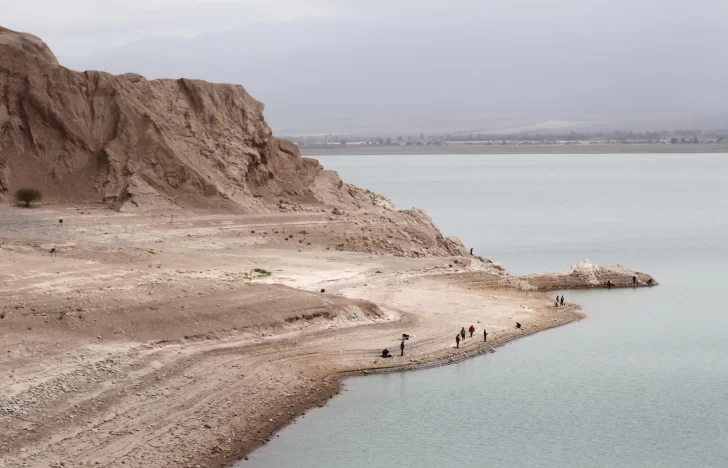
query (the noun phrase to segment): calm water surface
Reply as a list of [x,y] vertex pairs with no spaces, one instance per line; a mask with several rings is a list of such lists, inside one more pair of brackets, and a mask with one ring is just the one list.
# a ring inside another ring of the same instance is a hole
[[585,321],[515,342],[495,354],[432,370],[349,379],[344,393],[324,408],[312,410],[239,467],[365,468],[414,467],[636,467],[728,467],[728,313],[723,296],[728,280],[728,217],[728,155],[557,155],[449,156],[332,156],[320,158],[325,167],[339,171],[345,180],[389,196],[400,208],[419,207],[429,211],[446,235],[457,235],[477,253],[505,263],[509,270],[520,273],[563,269],[585,258],[604,264],[619,263],[654,274],[663,285],[649,290],[566,292],[567,299],[582,304],[589,317]]

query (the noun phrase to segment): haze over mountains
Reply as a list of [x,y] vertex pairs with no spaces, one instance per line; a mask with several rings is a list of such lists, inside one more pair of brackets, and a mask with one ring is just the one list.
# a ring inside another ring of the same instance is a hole
[[193,38],[154,37],[84,57],[60,57],[61,63],[75,70],[98,69],[118,74],[133,71],[149,77],[193,78],[242,84],[256,99],[266,103],[266,118],[277,133],[291,135],[313,133],[395,134],[405,132],[450,132],[494,129],[552,121],[591,122],[591,129],[626,129],[643,130],[686,128],[707,129],[728,128],[728,60],[726,19],[715,15],[727,8],[706,0],[714,8],[690,9],[668,4],[656,10],[637,6],[587,18],[551,11],[544,22],[525,12],[522,18],[497,16],[468,19],[448,17],[441,21],[416,14],[410,22],[388,17],[384,8],[379,19],[301,19],[292,21],[257,23],[226,32],[204,34]]

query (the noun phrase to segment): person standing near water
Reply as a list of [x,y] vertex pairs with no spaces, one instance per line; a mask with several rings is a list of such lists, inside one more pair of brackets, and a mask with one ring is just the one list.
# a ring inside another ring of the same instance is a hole
[[404,340],[402,340],[400,346],[401,352],[401,356],[404,356],[404,352],[405,346]]
[[563,306],[564,306],[565,300],[564,301],[564,297],[562,294],[560,301],[560,305]]
[[456,349],[459,349],[459,344],[461,339],[460,336],[462,335],[458,334],[456,336]]
[[475,329],[474,325],[471,325],[468,331],[469,331],[470,335],[470,336],[472,339]]
[[460,334],[460,335],[463,341],[465,339],[466,335],[465,327],[462,327]]
[[487,330],[484,328],[483,334],[484,338],[484,342],[487,342]]
[[556,307],[560,306],[559,305],[559,297],[557,294],[554,305]]

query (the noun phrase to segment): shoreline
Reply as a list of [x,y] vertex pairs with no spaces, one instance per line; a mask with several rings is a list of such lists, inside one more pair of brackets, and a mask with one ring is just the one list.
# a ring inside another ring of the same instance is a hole
[[[484,259],[459,255],[407,256],[389,241],[375,246],[372,237],[398,240],[396,230],[362,214],[334,215],[317,210],[248,215],[201,212],[175,216],[115,213],[97,206],[45,206],[32,210],[0,206],[0,339],[0,444],[6,467],[80,465],[146,467],[229,466],[276,436],[279,430],[337,395],[345,378],[374,373],[427,369],[474,357],[521,338],[584,318],[576,306],[554,308],[552,296],[533,289],[558,290],[565,286],[608,277],[625,288],[628,271],[582,263],[577,276],[570,272],[535,276],[530,290],[520,289],[525,277],[508,274],[503,266]],[[403,332],[411,335],[403,358],[380,359],[381,349],[397,350]],[[473,323],[477,336],[453,350],[455,332]],[[484,327],[488,329],[488,345],[478,340]],[[50,247],[57,247],[59,254],[49,258]]]
[[681,144],[571,144],[547,144],[509,145],[493,144],[450,144],[439,146],[392,146],[318,145],[304,146],[300,147],[301,155],[308,157],[326,156],[383,155],[409,155],[413,156],[432,155],[469,155],[538,154],[542,155],[573,154],[713,154],[728,153],[728,142],[717,143],[693,144],[689,143]]
[[330,400],[341,394],[344,383],[348,378],[370,376],[378,374],[389,374],[421,371],[450,365],[494,353],[499,349],[518,340],[584,320],[588,316],[581,312],[581,307],[573,303],[569,309],[573,312],[573,316],[552,324],[548,324],[523,334],[507,337],[487,346],[480,346],[476,349],[448,357],[436,357],[421,363],[413,365],[396,365],[384,368],[380,367],[335,373],[329,376],[330,383],[309,405],[304,402],[299,403],[300,410],[297,414],[283,421],[261,434],[261,440],[245,443],[236,455],[227,455],[223,458],[215,457],[201,461],[224,467],[230,467],[237,463],[243,463],[248,459],[249,455],[267,444],[285,428],[305,417],[306,413],[315,408],[324,408]]

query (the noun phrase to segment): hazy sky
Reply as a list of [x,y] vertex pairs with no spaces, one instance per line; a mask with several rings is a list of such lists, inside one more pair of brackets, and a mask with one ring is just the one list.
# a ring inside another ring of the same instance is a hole
[[614,28],[615,33],[619,33],[619,23],[642,23],[648,26],[657,22],[676,22],[694,26],[697,34],[703,22],[721,22],[728,28],[728,1],[724,0],[62,0],[0,0],[0,23],[9,28],[34,33],[47,41],[58,56],[79,56],[153,36],[194,36],[205,33],[239,28],[250,23],[311,17],[411,22],[451,20],[498,21],[525,24],[563,23],[582,24],[584,28]]
[[115,73],[136,72],[151,78],[195,78],[240,84],[266,105],[266,116],[276,130],[295,132],[351,132],[450,131],[492,129],[550,121],[596,122],[608,128],[728,128],[728,0],[62,0],[0,0],[0,26],[35,34],[45,40],[64,65],[77,70],[97,69]]

